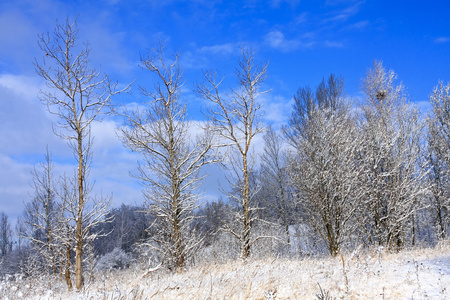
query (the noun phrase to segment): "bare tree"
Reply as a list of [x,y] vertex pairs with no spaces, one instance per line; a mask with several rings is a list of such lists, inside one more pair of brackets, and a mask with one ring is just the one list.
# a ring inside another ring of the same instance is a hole
[[7,214],[3,212],[0,212],[0,248],[2,260],[9,252],[13,251],[12,250],[12,234],[11,225]]
[[142,93],[151,99],[145,108],[125,113],[125,125],[120,130],[123,142],[129,148],[140,153],[144,160],[139,166],[139,173],[135,176],[141,180],[146,187],[144,194],[147,201],[148,211],[155,219],[150,228],[152,242],[151,247],[161,253],[164,263],[170,268],[176,269],[184,267],[199,243],[199,239],[195,237],[191,224],[194,217],[193,211],[197,206],[198,194],[196,190],[203,177],[199,173],[201,167],[215,161],[214,157],[209,154],[212,148],[212,135],[206,130],[201,130],[201,134],[195,134],[195,130],[199,130],[192,121],[187,120],[186,101],[182,98],[181,89],[183,84],[182,71],[179,64],[179,55],[175,56],[172,62],[168,63],[163,54],[164,46],[161,45],[141,59],[142,68],[147,70],[156,75],[158,82],[151,91],[141,87]]
[[30,239],[36,251],[45,262],[45,266],[49,266],[55,276],[57,273],[57,255],[56,250],[57,244],[54,240],[54,230],[57,230],[57,212],[60,208],[58,204],[56,190],[57,184],[53,172],[54,168],[51,157],[51,153],[47,150],[45,157],[45,162],[40,164],[41,170],[39,170],[35,167],[32,172],[33,178],[33,184],[34,194],[32,200],[25,205],[24,218],[25,224],[28,229],[28,233],[27,238]]
[[362,106],[363,116],[362,128],[365,140],[362,154],[364,169],[363,185],[366,191],[365,199],[366,211],[369,212],[368,219],[364,222],[367,226],[365,235],[371,244],[376,244],[390,248],[399,248],[404,245],[406,229],[411,223],[415,211],[421,209],[420,199],[427,190],[423,183],[428,169],[420,162],[421,148],[421,139],[423,135],[423,123],[419,119],[419,113],[407,102],[402,84],[395,85],[396,75],[393,71],[386,71],[381,62],[375,62],[373,69],[369,70],[366,77],[363,81],[363,91],[366,96],[366,104]]
[[288,141],[295,149],[300,147],[299,143],[302,139],[307,138],[306,131],[307,133],[310,126],[310,122],[313,118],[314,111],[318,110],[318,105],[314,96],[312,89],[308,86],[299,88],[294,96],[293,112],[289,121],[289,125],[283,128],[283,132],[286,137]]
[[95,69],[91,69],[89,60],[90,48],[88,43],[80,45],[78,39],[78,32],[76,20],[72,24],[68,20],[63,24],[57,23],[52,36],[45,34],[39,36],[38,44],[44,54],[42,63],[35,59],[36,72],[46,80],[48,89],[41,91],[39,96],[42,103],[47,105],[49,112],[59,117],[57,125],[60,129],[56,134],[62,138],[68,140],[69,146],[73,149],[75,158],[78,165],[77,170],[77,195],[74,210],[76,223],[75,240],[76,289],[80,289],[82,285],[82,266],[83,244],[85,236],[85,216],[90,214],[87,203],[89,199],[87,192],[89,190],[87,176],[92,156],[91,148],[92,144],[92,137],[90,133],[91,124],[96,120],[100,120],[101,116],[110,105],[112,96],[127,89],[116,91],[117,83],[112,83],[107,75],[103,75]]
[[440,239],[445,239],[447,234],[447,229],[450,216],[448,212],[450,205],[450,201],[448,191],[449,187],[448,184],[450,160],[450,116],[448,112],[450,111],[450,83],[444,85],[441,81],[435,88],[429,99],[432,106],[432,111],[427,121],[428,158],[430,166],[430,176],[431,190],[433,195],[431,208],[435,215],[438,229],[438,235]]
[[345,108],[346,104],[342,99],[344,94],[344,78],[331,73],[329,77],[326,82],[324,77],[316,90],[316,98],[317,104],[320,109],[327,109],[331,112],[337,112],[342,111],[346,112]]
[[260,173],[262,189],[268,191],[262,194],[264,198],[271,198],[264,201],[266,207],[262,208],[266,210],[272,209],[276,212],[276,217],[280,220],[284,228],[286,235],[286,243],[290,245],[289,223],[292,207],[289,202],[290,195],[288,185],[287,156],[283,149],[283,143],[281,138],[270,125],[264,137],[265,144],[261,158],[261,166]]
[[58,228],[54,232],[55,238],[58,242],[58,256],[57,256],[60,267],[60,274],[65,280],[69,290],[72,289],[72,284],[71,275],[73,271],[72,252],[76,236],[75,234],[76,230],[76,220],[70,217],[70,212],[76,212],[74,204],[76,204],[77,193],[76,182],[76,177],[72,178],[64,174],[60,179],[57,193],[60,201],[60,208],[57,212],[57,220]]
[[252,212],[252,199],[255,193],[250,190],[250,183],[251,159],[250,154],[253,138],[264,130],[261,121],[261,106],[258,97],[265,92],[260,90],[263,83],[266,78],[267,64],[259,66],[254,63],[254,52],[242,48],[242,57],[236,70],[238,85],[237,89],[231,89],[227,95],[219,93],[221,82],[216,80],[216,74],[208,72],[204,74],[205,81],[197,86],[197,93],[211,102],[209,116],[213,123],[216,131],[223,140],[224,144],[232,147],[229,163],[233,168],[235,176],[235,182],[239,182],[239,190],[238,199],[241,207],[239,216],[240,232],[228,229],[239,241],[242,259],[249,257],[251,246],[259,237],[251,241],[251,230],[254,219]]
[[293,112],[289,121],[289,126],[283,128],[283,131],[289,142],[296,148],[295,142],[301,140],[298,138],[306,138],[305,133],[309,132],[310,123],[313,118],[315,113],[318,110],[328,110],[329,114],[333,114],[342,112],[346,114],[348,111],[347,103],[343,102],[344,84],[344,79],[331,73],[328,79],[323,78],[321,82],[314,93],[312,89],[308,86],[299,88],[294,96]]
[[15,228],[15,232],[17,237],[17,249],[19,258],[19,262],[21,262],[25,256],[24,255],[24,248],[26,248],[26,244],[24,241],[26,233],[26,227],[23,216],[18,216]]

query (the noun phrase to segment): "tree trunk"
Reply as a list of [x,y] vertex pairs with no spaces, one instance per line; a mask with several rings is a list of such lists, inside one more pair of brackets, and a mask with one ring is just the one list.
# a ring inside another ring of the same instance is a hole
[[76,230],[76,255],[75,259],[76,287],[79,291],[83,283],[82,276],[82,258],[83,236],[83,227],[82,229],[83,221],[84,195],[83,182],[84,184],[84,159],[82,146],[82,133],[78,133],[78,195],[79,199],[78,206],[78,214],[76,222],[77,223]]
[[72,284],[70,276],[70,272],[71,256],[71,249],[70,245],[66,245],[66,257],[65,276],[65,280],[69,290],[73,289],[72,288]]
[[439,228],[439,237],[441,240],[445,240],[446,236],[444,221],[442,217],[442,208],[439,201],[440,201],[439,196],[436,196],[437,206],[437,212]]
[[243,173],[244,177],[243,210],[244,219],[243,222],[243,238],[241,248],[242,246],[241,258],[244,259],[248,258],[250,255],[250,221],[249,202],[250,198],[249,183],[248,172],[247,157],[245,153],[243,156]]
[[287,244],[290,245],[290,240],[289,225],[287,219],[286,203],[284,194],[284,189],[282,185],[281,178],[279,183],[280,185],[280,192],[283,210],[283,220],[285,228],[285,231],[287,239]]

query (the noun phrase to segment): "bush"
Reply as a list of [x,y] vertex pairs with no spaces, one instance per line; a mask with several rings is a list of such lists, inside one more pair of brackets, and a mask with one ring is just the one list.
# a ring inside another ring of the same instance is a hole
[[123,250],[119,248],[115,248],[110,252],[99,258],[97,262],[96,268],[100,270],[121,269],[128,268],[131,262],[131,255],[123,251]]

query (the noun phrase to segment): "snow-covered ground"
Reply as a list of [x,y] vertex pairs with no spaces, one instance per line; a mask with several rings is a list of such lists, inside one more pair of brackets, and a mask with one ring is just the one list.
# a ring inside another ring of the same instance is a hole
[[[0,286],[0,293],[2,299],[173,299],[450,299],[450,244],[442,244],[433,249],[416,249],[393,254],[382,251],[357,251],[337,257],[288,259],[268,258],[264,260],[235,261],[224,264],[207,264],[195,266],[181,273],[170,273],[160,269],[143,278],[144,271],[137,266],[124,270],[117,270],[96,274],[94,279],[89,279],[81,292],[68,292],[63,282],[48,277],[32,278],[15,277],[2,282]],[[329,298],[324,297],[328,293]]]

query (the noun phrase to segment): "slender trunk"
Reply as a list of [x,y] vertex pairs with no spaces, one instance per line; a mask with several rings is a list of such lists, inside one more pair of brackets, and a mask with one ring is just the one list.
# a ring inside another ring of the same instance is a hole
[[71,244],[71,238],[70,229],[68,224],[66,224],[66,236],[67,240],[65,244],[64,243],[65,249],[65,261],[64,258],[64,247],[61,254],[63,258],[61,262],[61,266],[60,270],[62,278],[63,276],[65,280],[69,290],[72,290],[71,272],[70,269],[72,263]]
[[65,280],[69,290],[73,289],[72,288],[72,284],[70,276],[70,272],[71,256],[71,249],[70,245],[66,245],[66,257],[65,276]]
[[76,243],[75,258],[76,288],[80,289],[83,283],[82,280],[82,258],[83,236],[83,227],[82,229],[83,221],[84,195],[84,191],[83,187],[84,181],[84,164],[82,144],[82,133],[79,133],[77,138],[78,142],[78,205],[78,211],[76,223]]
[[47,241],[50,253],[50,258],[52,271],[55,276],[57,275],[57,270],[53,245],[52,232],[51,227],[50,212],[49,203],[51,198],[51,192],[47,191],[47,204],[45,205],[46,221]]
[[51,259],[51,265],[53,273],[56,277],[57,273],[57,268],[55,258],[54,250],[52,244],[52,240],[53,239],[49,238],[49,244]]
[[336,257],[338,253],[338,248],[336,238],[330,218],[329,219],[325,213],[324,217],[326,234],[327,234],[328,250],[329,248],[330,254],[334,257]]
[[175,210],[175,212],[176,218],[174,224],[175,235],[176,247],[176,268],[178,269],[184,267],[185,263],[185,257],[184,259],[183,249],[182,238],[181,233],[179,229],[179,217],[180,209],[178,206]]
[[336,241],[335,237],[332,235],[330,235],[330,252],[333,257],[336,257],[339,251],[339,248]]
[[[182,238],[179,226],[180,224],[180,217],[181,209],[179,206],[179,196],[178,192],[174,195],[173,206],[173,216],[174,224],[173,222],[174,230],[174,238],[176,250],[175,251],[175,265],[176,269],[178,269],[184,267],[185,260],[184,262],[183,247]],[[173,188],[176,188],[176,184],[177,183],[173,182]]]
[[441,175],[440,177],[441,169],[436,166],[433,168],[434,172],[434,178],[435,188],[433,188],[434,200],[435,198],[437,214],[438,222],[438,228],[439,232],[438,235],[441,240],[443,240],[446,238],[444,221],[442,217],[442,208],[440,198],[440,196],[442,189],[440,182],[441,180]]
[[119,236],[118,243],[117,247],[121,249],[122,249],[123,244],[124,226],[124,219],[125,215],[124,208],[122,205],[121,223]]
[[280,194],[282,203],[283,215],[283,220],[285,228],[285,231],[287,239],[287,244],[290,245],[290,238],[289,229],[289,225],[287,221],[287,216],[286,203],[284,193],[285,195],[284,190],[282,186],[281,179],[280,180]]
[[440,201],[439,196],[435,196],[437,204],[437,212],[439,228],[439,236],[441,240],[445,240],[446,236],[444,221],[442,217],[442,208],[439,201]]
[[243,236],[241,254],[242,259],[247,259],[250,255],[250,222],[249,203],[250,199],[249,183],[248,172],[247,157],[245,153],[243,156],[243,174],[244,178],[243,209],[244,218],[243,223],[243,230],[242,234]]

